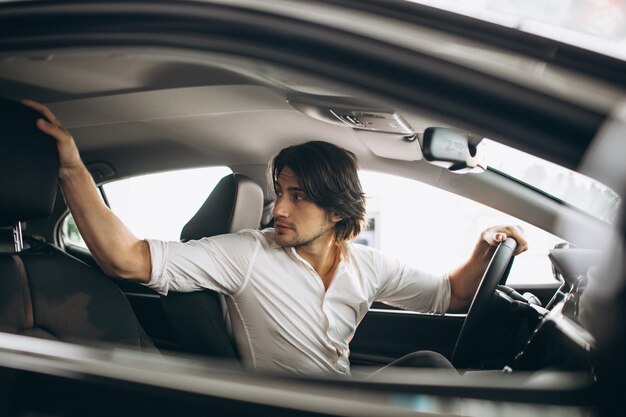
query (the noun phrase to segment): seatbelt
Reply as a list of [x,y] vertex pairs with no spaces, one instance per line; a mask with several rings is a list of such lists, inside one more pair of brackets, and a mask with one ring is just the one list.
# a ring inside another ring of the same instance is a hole
[[32,301],[29,284],[25,266],[23,261],[20,256],[16,254],[11,255],[15,263],[19,278],[23,296],[24,304],[24,327],[28,329],[34,327],[34,314]]

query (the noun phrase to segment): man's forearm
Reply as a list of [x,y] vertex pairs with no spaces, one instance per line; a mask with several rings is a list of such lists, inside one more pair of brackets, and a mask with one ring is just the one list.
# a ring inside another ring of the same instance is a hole
[[528,249],[528,245],[521,227],[512,225],[500,225],[491,227],[482,232],[480,239],[474,248],[469,260],[449,274],[449,278],[451,289],[451,297],[449,309],[450,312],[459,312],[464,311],[469,307],[498,244],[505,241],[509,236],[517,240],[517,244],[514,255],[518,255]]
[[150,278],[151,268],[150,252],[147,242],[140,240],[110,211],[101,198],[91,176],[82,161],[76,144],[71,134],[60,122],[47,106],[31,100],[21,100],[22,104],[40,112],[42,117],[36,121],[37,128],[55,139],[59,156],[59,176],[62,189],[71,212],[82,236],[97,262],[108,275],[148,282]]
[[104,203],[89,172],[83,164],[69,169],[61,169],[59,173],[61,185],[66,201],[81,234],[95,259],[107,275],[148,282],[150,277],[150,256],[147,242],[138,239]]
[[451,297],[449,309],[450,312],[463,312],[467,310],[474,296],[486,269],[491,259],[496,248],[481,240],[476,245],[471,255],[470,259],[449,274],[449,278],[451,289]]

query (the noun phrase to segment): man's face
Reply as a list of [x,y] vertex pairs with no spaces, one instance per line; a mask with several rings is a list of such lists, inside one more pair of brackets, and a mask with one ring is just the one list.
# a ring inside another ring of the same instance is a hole
[[336,215],[331,215],[315,203],[309,200],[300,185],[298,178],[290,168],[284,167],[278,177],[276,187],[277,198],[273,211],[276,243],[284,247],[303,247],[324,239],[332,240],[334,236],[334,224],[341,219]]

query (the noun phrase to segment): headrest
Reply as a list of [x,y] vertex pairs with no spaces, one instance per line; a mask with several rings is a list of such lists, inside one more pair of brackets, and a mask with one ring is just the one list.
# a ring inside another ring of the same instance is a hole
[[258,228],[263,210],[263,193],[261,187],[249,178],[239,174],[231,174],[221,179],[198,211],[184,227],[180,237],[181,241],[194,240],[212,236],[234,232],[248,228]]
[[55,140],[38,129],[35,124],[36,120],[42,117],[38,112],[19,103],[0,98],[0,227],[31,219],[48,217],[51,213],[56,195],[59,165],[57,149]]

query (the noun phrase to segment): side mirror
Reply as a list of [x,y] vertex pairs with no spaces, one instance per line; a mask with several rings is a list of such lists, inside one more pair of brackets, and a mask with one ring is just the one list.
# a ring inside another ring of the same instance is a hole
[[483,172],[487,167],[478,154],[478,145],[483,138],[457,129],[438,127],[429,127],[424,131],[422,139],[422,149],[425,160],[433,164],[446,168],[451,171],[457,173],[476,173]]

